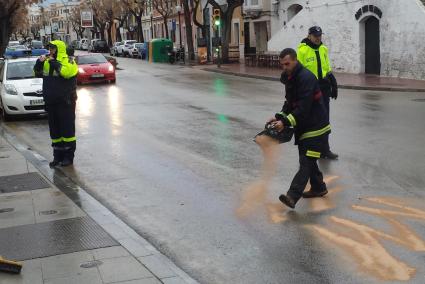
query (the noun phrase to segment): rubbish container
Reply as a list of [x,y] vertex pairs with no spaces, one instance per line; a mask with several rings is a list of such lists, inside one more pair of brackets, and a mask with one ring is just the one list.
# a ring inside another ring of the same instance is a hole
[[157,39],[153,39],[149,44],[149,62],[168,62],[169,60],[168,51],[173,48],[173,42],[168,39],[161,38]]

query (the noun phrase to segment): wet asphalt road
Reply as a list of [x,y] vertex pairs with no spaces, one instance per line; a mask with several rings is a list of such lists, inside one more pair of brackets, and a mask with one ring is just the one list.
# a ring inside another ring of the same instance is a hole
[[[331,102],[332,149],[341,155],[339,161],[320,161],[320,167],[329,181],[330,195],[322,200],[300,200],[295,211],[288,211],[276,202],[279,194],[286,191],[297,168],[297,148],[291,144],[285,144],[279,158],[278,172],[265,196],[253,194],[249,201],[243,199],[247,186],[259,177],[262,159],[261,150],[251,139],[264,125],[264,121],[280,108],[283,101],[283,89],[280,83],[215,74],[178,66],[164,65],[150,65],[138,60],[120,58],[116,85],[80,86],[76,120],[78,141],[74,169],[66,169],[67,173],[192,276],[202,283],[372,283],[381,281],[419,283],[425,283],[425,109],[425,94],[341,90],[339,100]],[[46,158],[52,159],[46,119],[30,119],[8,122],[6,127]],[[236,214],[241,206],[245,206],[246,214]]]

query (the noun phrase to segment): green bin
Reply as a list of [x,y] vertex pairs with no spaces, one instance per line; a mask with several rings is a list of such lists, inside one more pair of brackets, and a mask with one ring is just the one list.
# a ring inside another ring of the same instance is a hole
[[163,38],[158,38],[160,39],[153,39],[153,40],[149,42],[149,62],[169,62],[169,60],[168,51],[173,48],[173,43],[171,40]]

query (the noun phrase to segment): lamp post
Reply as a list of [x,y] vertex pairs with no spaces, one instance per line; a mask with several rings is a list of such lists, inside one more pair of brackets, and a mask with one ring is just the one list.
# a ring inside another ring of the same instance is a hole
[[182,39],[181,24],[180,13],[181,15],[181,9],[182,9],[180,5],[177,5],[176,8],[177,14],[178,12],[179,28],[179,34],[180,50],[182,47]]
[[151,10],[150,15],[150,22],[151,36],[151,41],[154,37],[153,32],[153,13]]

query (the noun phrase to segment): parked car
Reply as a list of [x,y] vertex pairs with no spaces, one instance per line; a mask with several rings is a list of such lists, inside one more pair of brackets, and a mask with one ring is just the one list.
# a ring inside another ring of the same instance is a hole
[[7,58],[1,61],[0,62],[0,101],[2,114],[4,120],[9,120],[12,116],[28,114],[40,114],[45,112],[42,88],[43,79],[35,77],[33,70],[37,57],[29,57],[25,56],[25,57],[15,59]]
[[142,59],[146,59],[147,55],[147,43],[142,43],[142,44],[138,46],[138,57]]
[[133,45],[133,44],[137,43],[136,40],[126,40],[128,41],[124,41],[124,44],[122,48],[122,53],[125,58],[127,56],[132,57],[131,50],[130,50]]
[[122,45],[117,46],[116,52],[116,56],[125,56],[126,54],[124,50],[124,48],[126,48],[128,49],[132,43],[133,44],[137,42],[134,40],[126,40],[122,42]]
[[123,45],[123,42],[115,42],[111,49],[110,50],[110,55],[113,56],[117,56],[117,50],[118,46]]
[[77,48],[78,46],[78,40],[74,40],[70,43],[70,47],[74,48],[75,49],[79,49]]
[[83,55],[80,55],[75,58],[79,67],[79,71],[77,77],[77,83],[80,84],[84,83],[101,82],[107,82],[114,83],[116,82],[115,67],[106,59],[104,55],[100,54],[87,54]]
[[8,46],[8,47],[12,47],[18,45],[20,45],[20,42],[18,41],[9,41]]
[[93,39],[89,42],[88,51],[89,52],[94,52],[94,48],[95,42],[101,40],[99,39]]
[[44,46],[42,42],[43,41],[33,40],[31,41],[31,45],[30,45],[32,49],[44,49]]
[[89,40],[85,38],[83,39],[81,39],[80,44],[80,49],[83,50],[88,50],[89,44]]
[[136,44],[132,44],[129,49],[130,54],[129,55],[134,58],[138,58],[139,56],[138,48],[142,45],[144,44],[142,43],[134,43]]
[[104,40],[97,40],[96,42],[95,40],[92,50],[92,52],[102,52],[106,53],[109,52],[109,48],[108,43]]

